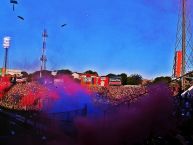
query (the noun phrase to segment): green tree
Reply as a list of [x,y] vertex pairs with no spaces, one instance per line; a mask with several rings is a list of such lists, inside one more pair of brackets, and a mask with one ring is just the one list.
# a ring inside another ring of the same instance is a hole
[[[48,77],[52,78],[53,77],[51,73],[51,71],[46,70],[42,70],[41,75],[43,77]],[[33,73],[32,74],[31,76],[32,80],[38,80],[40,77],[40,71],[36,71]]]
[[58,70],[57,73],[57,75],[71,75],[72,73],[72,71],[68,69],[61,69],[63,70]]
[[130,75],[127,79],[127,84],[130,85],[138,85],[142,84],[143,79],[141,75],[137,74],[134,74]]
[[118,75],[114,74],[111,73],[105,76],[109,77],[116,77]]
[[83,73],[85,74],[89,74],[98,75],[98,73],[96,71],[88,70]]
[[162,83],[169,84],[171,81],[171,77],[165,76],[167,77],[162,76],[160,77],[156,77],[153,81],[153,83]]
[[28,73],[24,71],[21,72],[23,78],[27,78],[28,77]]
[[122,85],[127,85],[127,74],[123,73],[119,75],[121,78]]
[[27,78],[27,82],[31,82],[32,80],[32,74],[29,74]]

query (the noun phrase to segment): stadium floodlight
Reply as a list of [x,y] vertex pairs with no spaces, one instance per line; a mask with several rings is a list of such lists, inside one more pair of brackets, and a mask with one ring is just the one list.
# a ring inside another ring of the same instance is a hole
[[8,49],[10,46],[10,44],[11,38],[7,36],[8,37],[4,37],[3,40],[3,47],[5,48],[5,52],[4,63],[2,71],[2,76],[5,76],[6,74],[7,67],[8,57]]
[[8,49],[10,46],[11,37],[7,37],[9,36],[3,38],[3,47],[6,49]]

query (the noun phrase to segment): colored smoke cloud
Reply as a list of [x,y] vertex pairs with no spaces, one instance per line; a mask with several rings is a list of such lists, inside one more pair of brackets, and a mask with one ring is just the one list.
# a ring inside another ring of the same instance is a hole
[[31,110],[35,109],[35,110],[39,109],[45,111],[56,112],[64,112],[68,110],[71,110],[79,108],[79,109],[86,104],[91,102],[89,95],[87,90],[80,85],[80,84],[76,82],[71,78],[69,76],[61,75],[56,78],[53,85],[53,78],[49,77],[44,77],[37,81],[35,81],[24,83],[18,83],[14,85],[10,85],[12,84],[8,81],[5,81],[1,83],[0,88],[1,93],[1,97],[3,97],[1,104],[13,108],[13,104],[14,105],[14,109],[20,109],[18,110],[24,109]]
[[75,95],[81,92],[87,93],[85,88],[84,88],[79,84],[76,82],[70,77],[66,75],[62,75],[58,77],[58,80],[60,80],[56,86],[61,89],[63,88],[63,91],[67,94],[73,97]]
[[48,111],[53,112],[64,112],[69,110],[80,109],[86,104],[90,106],[92,101],[90,96],[89,93],[86,88],[82,87],[80,84],[75,81],[70,77],[66,75],[62,75],[58,77],[57,78],[55,81],[55,85],[46,85],[46,86],[51,92],[57,96],[57,99],[54,99],[52,103],[51,101],[51,105],[47,105],[43,107],[46,108],[47,108]]
[[172,111],[172,107],[171,92],[166,86],[160,85],[158,86],[153,86],[149,88],[149,94],[145,96],[137,103],[133,104],[129,107],[122,106],[117,112],[113,111],[112,113],[108,113],[100,118],[94,120],[86,118],[80,118],[76,120],[76,124],[78,131],[78,143],[81,145],[119,145],[124,143],[131,144],[142,142],[149,136],[152,134],[155,135],[166,134],[172,125],[171,117]]
[[[174,127],[171,116],[173,109],[172,102],[171,93],[168,87],[163,85],[153,85],[148,88],[148,94],[141,97],[139,101],[133,104],[120,106],[116,109],[112,108],[113,109],[106,110],[104,114],[100,116],[96,116],[94,119],[89,116],[82,118],[80,117],[75,119],[74,121],[76,129],[76,138],[70,138],[65,135],[58,121],[51,123],[47,133],[49,138],[50,135],[53,139],[47,140],[47,144],[67,144],[90,145],[111,145],[130,144],[141,143],[151,135],[166,135]],[[56,109],[53,107],[60,107],[55,111],[63,111],[61,106],[71,106],[73,101],[73,104],[79,106],[80,100],[84,100],[83,103],[90,99],[89,95],[85,89],[71,79],[64,75],[60,80],[64,80],[55,86],[49,84],[45,85],[38,84],[40,88],[45,86],[47,92],[43,91],[38,95],[42,97],[51,93],[51,96],[55,96],[51,106],[50,109]],[[29,99],[27,103],[31,104],[33,101],[34,95],[28,95],[32,100]],[[88,100],[84,101],[85,97]]]

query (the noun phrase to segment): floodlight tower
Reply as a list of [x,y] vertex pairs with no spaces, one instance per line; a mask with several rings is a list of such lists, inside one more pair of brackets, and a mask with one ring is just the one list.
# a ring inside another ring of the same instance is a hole
[[4,37],[3,42],[3,46],[5,50],[4,62],[2,70],[2,76],[5,76],[6,74],[7,67],[8,61],[8,50],[10,46],[10,44],[11,38],[9,37]]
[[40,59],[41,63],[40,78],[42,75],[42,71],[45,70],[46,70],[46,65],[47,59],[45,54],[46,46],[46,38],[48,37],[46,29],[45,28],[42,35],[43,41],[42,54]]

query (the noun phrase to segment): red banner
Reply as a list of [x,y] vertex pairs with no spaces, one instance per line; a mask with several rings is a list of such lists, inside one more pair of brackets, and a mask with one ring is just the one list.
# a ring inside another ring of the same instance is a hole
[[175,73],[174,71],[174,76],[178,78],[179,77],[181,76],[182,62],[182,51],[176,51],[175,64],[175,71],[174,69]]

